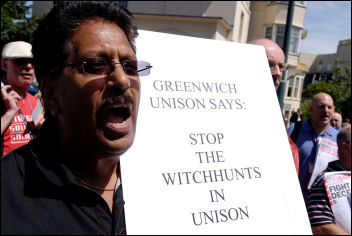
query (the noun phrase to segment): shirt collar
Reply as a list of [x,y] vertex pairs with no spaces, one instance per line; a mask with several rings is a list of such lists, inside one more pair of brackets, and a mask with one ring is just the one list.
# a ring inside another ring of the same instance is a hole
[[304,122],[303,121],[302,130],[303,128],[306,132],[310,132],[316,134],[314,135],[322,136],[329,135],[327,136],[331,137],[336,133],[336,129],[334,128],[329,124],[328,128],[327,129],[322,131],[321,133],[317,134],[311,125],[311,117]]

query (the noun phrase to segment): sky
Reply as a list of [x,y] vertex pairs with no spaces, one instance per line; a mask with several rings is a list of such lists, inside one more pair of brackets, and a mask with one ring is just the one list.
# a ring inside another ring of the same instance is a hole
[[301,53],[324,54],[336,53],[339,40],[351,39],[351,1],[306,1],[306,13],[304,23],[304,29],[308,30],[307,38],[301,40],[300,51]]

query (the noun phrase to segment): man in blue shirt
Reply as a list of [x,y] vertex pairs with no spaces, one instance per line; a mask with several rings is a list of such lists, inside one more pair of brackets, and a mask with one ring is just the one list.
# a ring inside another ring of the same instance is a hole
[[[319,93],[313,97],[312,104],[310,108],[311,117],[302,123],[302,126],[295,142],[300,150],[299,169],[299,180],[301,187],[302,193],[305,201],[307,204],[308,193],[308,189],[307,189],[310,178],[312,174],[317,152],[318,141],[323,138],[327,138],[336,143],[336,139],[338,131],[330,125],[330,121],[334,110],[334,106],[332,97],[326,93]],[[289,127],[288,132],[291,135],[295,127],[295,123]]]

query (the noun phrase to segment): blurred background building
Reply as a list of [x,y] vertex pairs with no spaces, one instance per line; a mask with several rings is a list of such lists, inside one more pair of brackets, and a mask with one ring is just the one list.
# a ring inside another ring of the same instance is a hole
[[308,85],[316,82],[323,81],[327,82],[332,79],[333,71],[334,73],[334,68],[338,67],[343,71],[345,67],[351,66],[351,39],[347,39],[345,40],[341,40],[337,46],[336,53],[330,54],[313,55],[311,54],[302,54],[301,56],[302,60],[305,59],[309,66],[308,66],[303,87],[304,90]]
[[[269,38],[283,47],[286,21],[288,6],[288,1],[117,1],[117,3],[131,11],[135,17],[138,29],[209,39],[230,41],[240,43],[245,43],[258,38]],[[286,122],[290,119],[292,113],[298,109],[300,105],[302,91],[307,85],[316,81],[329,80],[335,65],[344,66],[351,63],[351,40],[342,40],[338,46],[336,54],[321,55],[301,54],[299,51],[301,40],[305,38],[308,32],[304,28],[304,22],[306,10],[306,1],[295,1],[294,15],[292,23],[288,61],[289,68],[286,73],[286,83],[283,110]],[[54,5],[56,1],[33,1],[33,13],[42,14]]]

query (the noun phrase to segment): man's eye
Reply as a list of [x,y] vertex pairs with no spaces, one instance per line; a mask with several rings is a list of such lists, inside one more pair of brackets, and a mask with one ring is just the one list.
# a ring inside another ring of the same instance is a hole
[[129,62],[124,62],[123,65],[124,70],[126,74],[131,75],[137,75],[138,73],[138,67],[137,62],[133,61],[127,61]]
[[87,73],[91,73],[93,74],[99,72],[104,71],[106,67],[106,63],[103,61],[97,60],[99,61],[91,61],[84,63],[84,71]]

